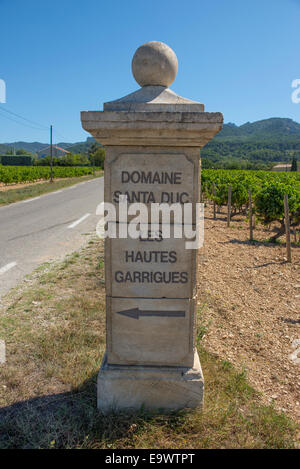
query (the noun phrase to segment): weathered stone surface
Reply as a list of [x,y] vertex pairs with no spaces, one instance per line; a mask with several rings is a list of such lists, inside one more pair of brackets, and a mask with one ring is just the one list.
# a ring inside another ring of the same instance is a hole
[[[127,238],[106,240],[107,343],[107,353],[98,377],[98,406],[102,412],[118,409],[137,410],[142,406],[151,409],[176,409],[201,406],[203,402],[203,376],[195,346],[195,320],[197,276],[197,252],[184,249],[185,239],[165,239],[160,242],[135,240]],[[200,149],[210,141],[222,128],[223,114],[204,112],[204,105],[179,96],[167,88],[176,76],[177,60],[172,50],[160,43],[151,43],[142,46],[137,52],[133,61],[134,75],[143,88],[120,99],[104,104],[104,111],[81,112],[82,127],[94,136],[97,141],[106,147],[105,174],[105,202],[113,204],[113,211],[119,208],[121,195],[127,195],[127,203],[146,203],[148,208],[153,203],[180,203],[179,209],[193,203],[191,226],[198,224],[200,216],[196,216],[196,204],[199,200],[200,186]],[[137,213],[131,213],[126,222],[116,210],[119,228],[129,225]],[[181,226],[181,221],[171,218],[174,227]],[[149,219],[140,223],[153,221]]]
[[130,364],[188,366],[193,366],[194,348],[195,306],[194,300],[186,299],[172,299],[126,298],[115,298],[107,297],[107,352],[109,364]]
[[173,410],[179,409],[200,407],[203,405],[204,389],[204,382],[203,375],[197,352],[195,351],[194,362],[191,368],[181,367],[153,367],[114,365],[108,365],[106,357],[104,359],[98,377],[97,390],[98,408],[104,413],[121,409],[129,411],[136,411],[142,408],[150,409]]
[[[150,208],[151,203],[166,203],[170,204],[179,202],[182,206],[185,203],[194,203],[199,201],[200,185],[199,150],[190,148],[184,150],[180,148],[126,147],[111,147],[107,149],[105,165],[105,202],[113,203],[118,208],[121,194],[128,196],[128,203],[143,202]],[[196,222],[195,204],[194,206],[192,223]],[[119,213],[117,209],[117,220],[119,220]],[[173,222],[173,215],[170,220]]]
[[94,136],[98,142],[105,146],[134,145],[147,146],[151,145],[156,146],[179,147],[196,147],[200,149],[210,141],[212,137],[221,130],[223,122],[223,115],[219,113],[195,112],[170,112],[166,111],[156,112],[137,112],[115,111],[81,111],[81,119],[83,128]]
[[163,112],[204,112],[204,106],[203,104],[180,96],[171,90],[162,86],[144,86],[144,87],[124,97],[114,101],[104,103],[104,111],[127,111],[134,112],[132,111]]
[[127,194],[128,199],[128,203],[144,203],[148,204],[157,203],[183,203],[193,202],[194,164],[185,155],[179,154],[166,154],[148,155],[143,153],[133,154],[125,154],[123,153],[112,161],[110,166],[111,176],[111,189],[110,200],[115,203],[118,203],[120,194]]
[[177,74],[178,66],[178,61],[175,53],[167,44],[157,41],[150,41],[140,46],[135,53],[132,60],[132,72],[135,79],[140,86],[155,85],[169,87],[173,82]]
[[[196,275],[197,269],[195,253],[193,249],[186,249],[186,237],[175,239],[174,234],[171,230],[172,238],[168,239],[161,239],[162,234],[160,230],[155,239],[146,238],[136,239],[115,239],[107,238],[105,242],[106,291],[107,295],[112,296],[144,298],[180,298],[193,297],[196,292]],[[144,225],[141,225],[140,229],[144,231]]]

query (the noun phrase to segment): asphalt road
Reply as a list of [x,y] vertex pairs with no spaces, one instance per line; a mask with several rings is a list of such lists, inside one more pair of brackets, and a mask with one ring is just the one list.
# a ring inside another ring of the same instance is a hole
[[29,273],[42,263],[63,257],[82,246],[87,239],[87,235],[95,232],[96,225],[99,220],[99,215],[96,215],[96,209],[99,203],[103,202],[104,179],[102,177],[77,184],[68,188],[9,205],[0,207],[0,298],[23,279],[25,275]]

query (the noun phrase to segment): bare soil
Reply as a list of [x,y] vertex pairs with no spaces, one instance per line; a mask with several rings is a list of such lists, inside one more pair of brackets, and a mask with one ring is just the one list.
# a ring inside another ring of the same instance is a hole
[[213,220],[211,207],[207,205],[205,215],[205,241],[200,253],[199,286],[199,307],[202,311],[202,319],[208,327],[203,343],[206,349],[231,362],[238,368],[245,368],[250,382],[256,389],[263,392],[265,401],[273,401],[276,407],[300,422],[300,339],[300,311],[300,245],[292,245],[292,264],[286,263],[286,249],[283,238],[276,244],[265,243],[272,233],[259,223],[254,232],[255,243],[250,243],[248,223],[244,216],[235,216],[227,229],[225,210],[217,216],[217,220]]

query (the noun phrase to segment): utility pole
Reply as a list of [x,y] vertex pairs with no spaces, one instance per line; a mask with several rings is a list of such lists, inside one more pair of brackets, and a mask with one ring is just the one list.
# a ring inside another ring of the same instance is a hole
[[53,183],[53,156],[52,139],[52,124],[50,127],[50,182]]

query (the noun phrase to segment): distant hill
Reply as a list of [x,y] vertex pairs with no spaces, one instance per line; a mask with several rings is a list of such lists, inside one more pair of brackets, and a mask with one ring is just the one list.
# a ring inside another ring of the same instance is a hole
[[[201,151],[203,167],[238,167],[250,169],[270,169],[275,163],[282,162],[290,162],[294,155],[300,162],[300,124],[288,118],[270,118],[237,126],[233,123],[224,124],[222,131],[210,142]],[[22,148],[29,152],[35,153],[50,145],[37,142],[30,143],[22,142],[17,142],[13,143],[6,143],[0,144],[0,154],[4,154],[13,147],[17,150]],[[73,153],[87,153],[91,145],[95,143],[94,137],[89,137],[83,142],[71,143],[63,142],[57,143],[57,146],[68,150]]]
[[245,168],[246,169],[270,169],[275,163],[282,162],[291,162],[294,155],[300,161],[300,124],[288,118],[272,118],[258,121],[252,123],[248,122],[240,126],[230,123],[224,125],[222,131],[210,142],[201,151],[203,167]]
[[300,138],[300,124],[288,118],[271,118],[263,120],[257,121],[252,123],[248,122],[240,126],[238,126],[232,123],[224,124],[222,131],[215,137],[221,139],[229,137],[235,137],[239,139],[244,139],[265,140],[284,137],[286,138],[293,137]]
[[[45,148],[49,148],[49,143],[32,142],[31,143],[19,141],[17,142],[0,144],[0,152],[2,155],[13,148],[16,150],[23,149],[31,153],[36,153]],[[97,141],[92,137],[88,137],[85,142],[70,143],[66,142],[61,142],[56,144],[57,146],[68,150],[73,153],[86,153],[91,145]]]

